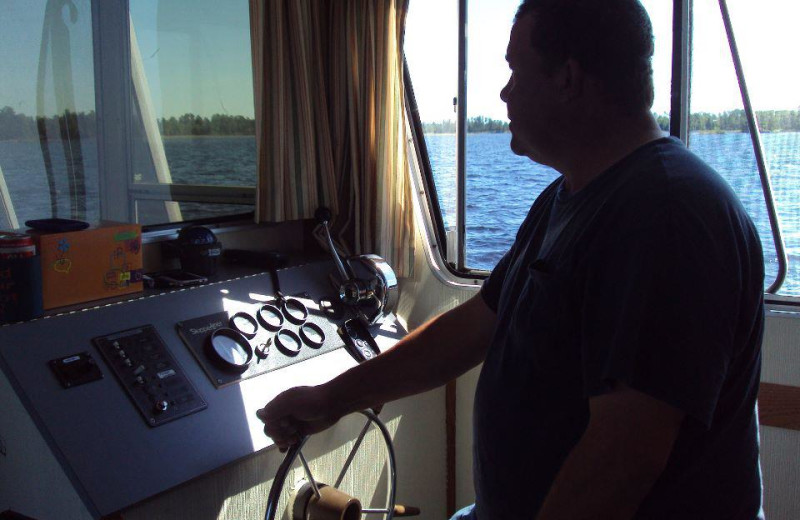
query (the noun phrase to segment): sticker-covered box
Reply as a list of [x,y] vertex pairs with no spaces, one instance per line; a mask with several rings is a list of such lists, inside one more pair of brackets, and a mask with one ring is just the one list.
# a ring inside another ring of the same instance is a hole
[[141,225],[105,221],[79,231],[48,233],[31,232],[36,244],[37,253],[41,256],[43,297],[43,308],[48,309],[142,291]]

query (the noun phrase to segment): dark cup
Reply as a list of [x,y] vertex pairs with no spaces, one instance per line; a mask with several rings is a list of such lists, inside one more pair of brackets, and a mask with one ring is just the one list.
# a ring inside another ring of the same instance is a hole
[[8,323],[32,319],[43,315],[41,256],[34,256],[29,258],[0,259],[0,323]]

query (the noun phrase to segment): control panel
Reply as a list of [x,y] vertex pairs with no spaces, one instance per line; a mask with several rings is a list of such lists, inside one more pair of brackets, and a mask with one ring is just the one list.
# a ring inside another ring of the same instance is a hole
[[148,424],[154,427],[204,409],[208,406],[187,378],[179,365],[169,352],[153,326],[147,325],[95,338],[92,340],[127,393]]
[[[328,260],[160,294],[0,328],[0,402],[10,402],[36,420],[23,436],[40,434],[42,445],[51,447],[54,459],[92,517],[105,517],[260,451],[271,444],[255,412],[278,393],[294,386],[320,384],[395,343],[406,333],[391,317],[377,325],[353,314],[366,314],[368,300],[356,312],[336,304],[339,296],[330,278],[336,267]],[[0,474],[11,470],[23,487],[36,488],[40,474],[38,468],[22,458],[18,465],[0,464]],[[22,427],[23,421],[1,421],[0,426],[8,442],[8,431]],[[17,450],[12,443],[7,460]],[[365,284],[366,299],[372,289]],[[31,515],[46,518],[59,515]]]

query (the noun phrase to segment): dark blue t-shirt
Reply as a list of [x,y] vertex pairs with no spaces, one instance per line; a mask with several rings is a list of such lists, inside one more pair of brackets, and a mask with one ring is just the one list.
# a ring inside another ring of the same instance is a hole
[[535,516],[565,458],[585,431],[589,418],[588,398],[608,392],[616,380],[684,411],[686,415],[665,470],[639,508],[636,518],[754,519],[760,513],[761,489],[755,407],[760,371],[760,348],[763,326],[763,262],[760,242],[754,225],[725,181],[674,138],[663,138],[644,145],[571,196],[562,187],[562,177],[553,183],[536,199],[513,244],[482,287],[482,296],[498,316],[498,325],[478,382],[474,414],[474,471],[479,520],[519,519]]

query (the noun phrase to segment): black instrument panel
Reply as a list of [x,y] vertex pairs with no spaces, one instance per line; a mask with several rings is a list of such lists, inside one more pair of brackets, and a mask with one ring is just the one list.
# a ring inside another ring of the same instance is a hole
[[94,338],[93,342],[147,423],[154,427],[204,409],[208,406],[186,376],[183,370],[168,350],[165,344],[153,326],[147,325]]
[[[177,324],[178,334],[216,388],[222,388],[311,358],[340,348],[343,342],[337,333],[337,324],[321,312],[311,309],[306,311],[301,321],[297,312],[291,319],[285,305],[267,304],[253,304],[249,311],[240,311],[233,314],[224,311],[182,321]],[[272,326],[268,320],[261,318],[264,307],[280,312],[281,319]],[[259,325],[243,330],[243,326],[232,323],[238,319],[249,325],[251,321],[244,316],[259,316],[251,320]],[[297,302],[305,301],[311,303],[307,295],[302,295],[302,299],[291,299]],[[222,351],[227,345],[231,350],[229,355]],[[244,352],[253,352],[252,356],[245,357]]]

